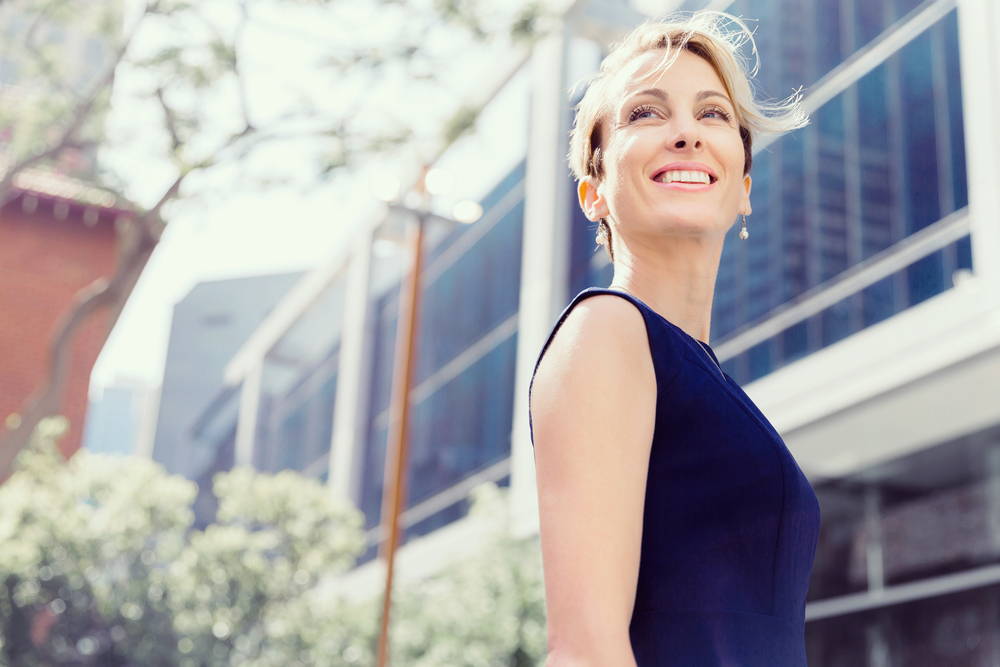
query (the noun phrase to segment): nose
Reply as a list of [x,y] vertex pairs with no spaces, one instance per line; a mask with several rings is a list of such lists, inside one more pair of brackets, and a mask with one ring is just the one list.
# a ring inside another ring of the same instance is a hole
[[669,137],[667,141],[667,147],[676,150],[694,150],[701,149],[703,145],[700,135],[700,128],[697,122],[693,117],[680,119],[675,117],[675,123],[673,123],[673,132]]

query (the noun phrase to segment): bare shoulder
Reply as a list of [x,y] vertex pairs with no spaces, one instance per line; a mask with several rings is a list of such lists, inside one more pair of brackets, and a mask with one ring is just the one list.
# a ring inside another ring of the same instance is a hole
[[598,295],[582,301],[569,314],[552,341],[536,372],[531,400],[532,419],[536,426],[536,451],[552,433],[551,426],[560,432],[575,431],[580,428],[595,429],[611,436],[640,422],[652,428],[656,395],[656,383],[644,318],[636,307],[624,299],[611,295]]
[[552,381],[566,380],[585,381],[591,377],[610,387],[620,381],[637,382],[644,378],[655,386],[655,379],[644,319],[639,310],[625,299],[611,295],[598,295],[582,301],[571,311],[554,337],[540,364],[536,375],[533,396],[541,391]]

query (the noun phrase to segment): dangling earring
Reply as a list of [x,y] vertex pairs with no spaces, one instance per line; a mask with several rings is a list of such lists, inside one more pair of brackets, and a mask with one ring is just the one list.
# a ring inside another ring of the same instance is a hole
[[748,238],[749,234],[746,227],[746,218],[745,213],[742,217],[742,228],[739,234],[739,236],[742,240],[746,240]]
[[608,242],[608,238],[606,224],[603,218],[598,222],[598,228],[595,240],[598,246],[606,246]]
[[614,260],[613,246],[611,238],[611,231],[606,219],[607,218],[600,218],[596,239],[598,246],[604,245],[609,255],[610,260],[613,264]]

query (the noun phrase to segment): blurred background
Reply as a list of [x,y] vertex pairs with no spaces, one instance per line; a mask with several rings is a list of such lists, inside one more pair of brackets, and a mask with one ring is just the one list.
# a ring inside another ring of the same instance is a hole
[[545,627],[527,388],[538,352],[561,309],[583,288],[610,283],[612,269],[579,207],[565,158],[574,105],[611,44],[652,15],[707,8],[743,16],[755,33],[759,94],[782,99],[801,87],[812,124],[786,137],[756,141],[751,239],[724,247],[713,312],[712,344],[721,361],[775,425],[818,492],[823,522],[805,617],[810,666],[1000,666],[1000,126],[1000,7],[992,0],[164,0],[0,0],[0,419],[0,665],[375,665],[386,576],[384,514],[398,317],[413,254],[405,230],[423,218],[417,325],[389,653],[393,665],[542,665]]

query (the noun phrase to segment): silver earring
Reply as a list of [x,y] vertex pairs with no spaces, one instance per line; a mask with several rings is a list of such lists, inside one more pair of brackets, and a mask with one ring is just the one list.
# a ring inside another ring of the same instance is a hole
[[742,228],[739,234],[739,236],[742,240],[746,240],[749,236],[746,226],[746,216],[742,214]]

